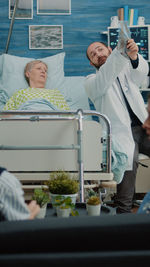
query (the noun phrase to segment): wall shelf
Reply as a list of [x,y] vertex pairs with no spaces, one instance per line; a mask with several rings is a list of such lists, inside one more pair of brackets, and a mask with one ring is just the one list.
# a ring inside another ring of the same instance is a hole
[[109,31],[103,31],[99,33],[102,34],[106,34],[107,36],[108,32]]

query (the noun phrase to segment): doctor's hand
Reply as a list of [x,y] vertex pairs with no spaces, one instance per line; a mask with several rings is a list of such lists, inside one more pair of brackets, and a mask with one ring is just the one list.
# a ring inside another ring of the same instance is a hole
[[129,39],[127,42],[127,47],[126,45],[127,49],[127,53],[128,57],[132,60],[136,60],[137,58],[138,51],[138,47],[134,41],[133,39]]
[[149,116],[148,117],[142,126],[146,131],[147,135],[149,135],[149,139],[150,137],[150,113],[149,111]]

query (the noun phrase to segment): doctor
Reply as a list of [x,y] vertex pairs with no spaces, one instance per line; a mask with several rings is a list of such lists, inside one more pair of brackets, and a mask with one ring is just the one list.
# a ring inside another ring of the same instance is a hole
[[149,69],[148,64],[138,52],[138,47],[132,38],[126,42],[126,53],[121,53],[117,46],[113,51],[103,43],[99,42],[94,42],[89,45],[87,49],[87,56],[90,62],[90,64],[96,68],[96,74],[92,74],[86,77],[85,88],[89,97],[93,102],[97,111],[106,115],[110,120],[112,127],[112,139],[119,144],[120,152],[124,152],[128,157],[128,163],[122,181],[117,186],[117,191],[115,203],[117,207],[117,213],[122,213],[131,212],[133,201],[135,186],[136,175],[138,164],[138,153],[140,152],[150,156],[150,141],[145,131],[141,126],[147,117],[147,112],[145,108],[144,102],[139,90],[139,86],[148,73]]

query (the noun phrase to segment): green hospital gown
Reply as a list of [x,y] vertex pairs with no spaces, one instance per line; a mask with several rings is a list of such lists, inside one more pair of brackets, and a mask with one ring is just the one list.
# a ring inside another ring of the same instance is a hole
[[44,99],[48,101],[61,110],[69,110],[69,107],[60,91],[55,89],[51,90],[52,89],[36,88],[30,88],[30,87],[26,89],[22,89],[16,92],[8,101],[4,107],[3,111],[4,110],[15,110],[19,109],[20,106],[27,101],[35,99]]

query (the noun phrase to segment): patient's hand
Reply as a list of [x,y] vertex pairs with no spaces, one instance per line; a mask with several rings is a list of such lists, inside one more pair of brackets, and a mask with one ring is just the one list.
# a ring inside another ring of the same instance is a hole
[[37,204],[35,200],[32,200],[28,205],[28,210],[29,208],[30,215],[29,219],[34,219],[39,212],[40,210],[40,206]]

